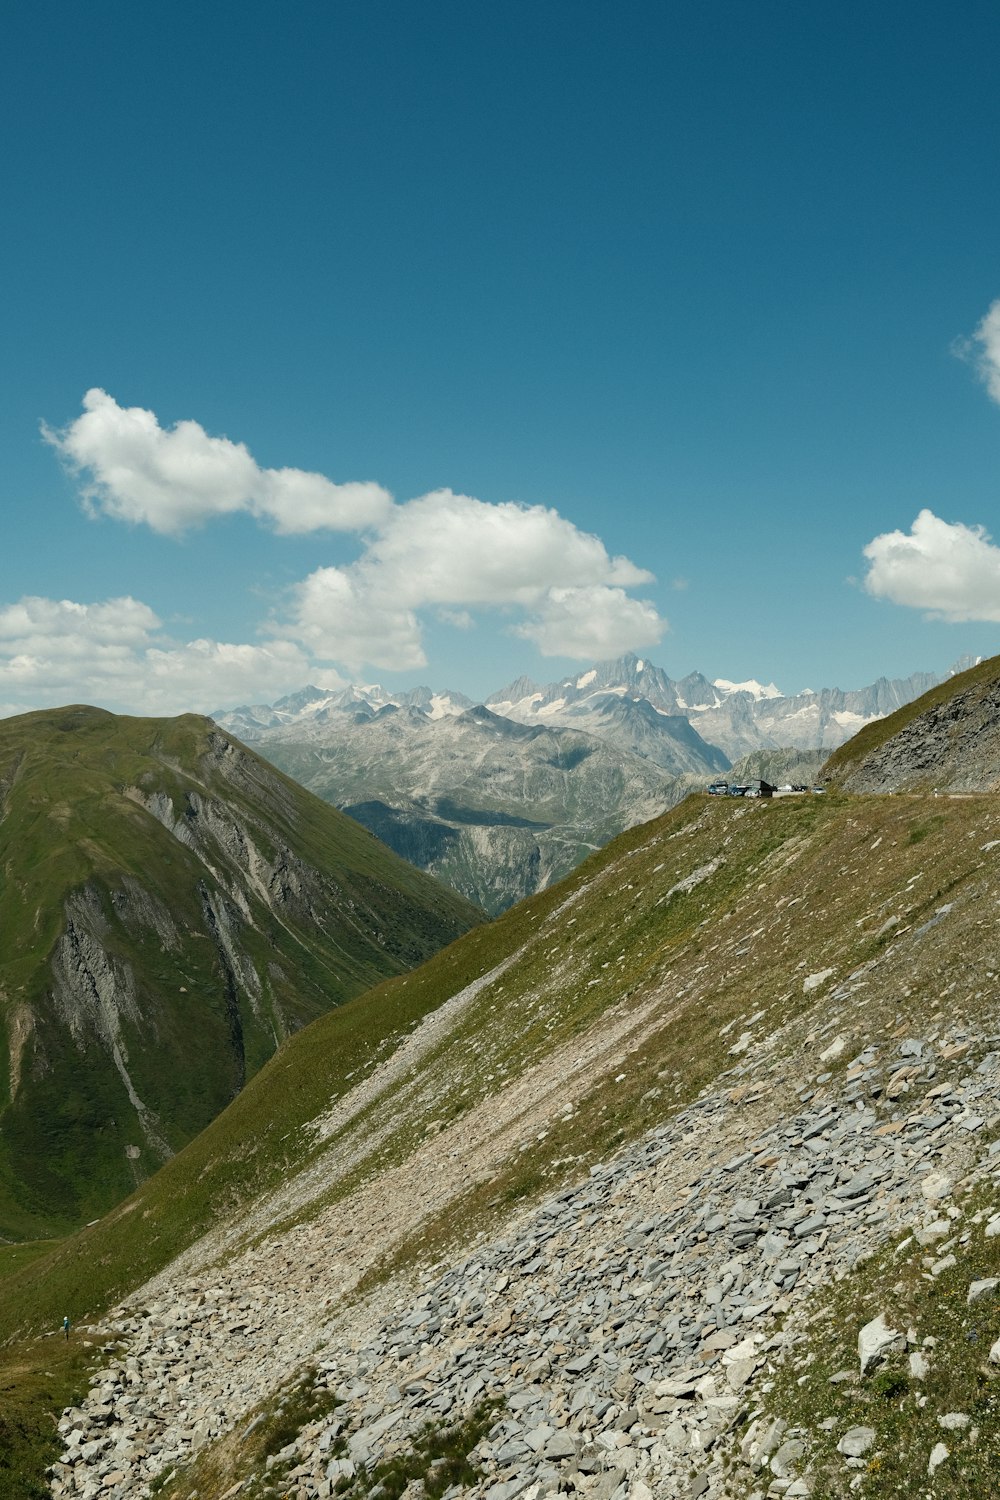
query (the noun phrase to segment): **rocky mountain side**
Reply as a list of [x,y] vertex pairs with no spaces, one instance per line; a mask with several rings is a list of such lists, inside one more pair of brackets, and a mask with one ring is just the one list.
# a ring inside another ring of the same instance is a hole
[[274,704],[245,705],[234,709],[220,711],[213,716],[226,730],[249,744],[275,730],[299,729],[301,738],[308,738],[311,730],[320,726],[336,723],[339,719],[362,720],[374,718],[384,708],[415,710],[431,719],[455,716],[474,706],[473,702],[462,694],[453,692],[436,693],[425,687],[402,693],[390,693],[378,685],[364,686],[352,685],[344,689],[329,690],[308,686],[279,700]]
[[1000,1047],[994,910],[1000,898],[1000,802],[994,797],[854,797],[835,790],[825,797],[752,803],[699,796],[616,840],[562,882],[471,933],[420,969],[321,1019],[289,1041],[216,1123],[106,1220],[9,1278],[5,1331],[51,1318],[53,1306],[92,1321],[101,1347],[90,1396],[65,1410],[50,1479],[54,1495],[190,1497],[480,1495],[505,1500],[559,1493],[608,1499],[984,1493],[996,1471],[1000,1218],[994,1137],[1000,1130]]
[[[349,813],[397,852],[493,915],[561,878],[592,851],[628,827],[659,814],[681,798],[688,788],[640,755],[616,751],[601,739],[573,731],[521,725],[480,707],[434,720],[417,707],[389,707],[371,716],[343,717],[303,742],[296,728],[280,729],[257,741],[262,754],[312,791]],[[677,759],[685,768],[703,763],[695,752]],[[704,763],[721,762],[705,748]]]
[[994,791],[1000,788],[1000,658],[994,657],[971,668],[870,729],[829,760],[825,775],[851,792],[880,794],[932,789],[949,794]]
[[104,1212],[198,1133],[289,1036],[334,1004],[418,963],[479,920],[472,908],[377,845],[367,834],[201,718],[123,719],[93,708],[69,707],[0,722],[0,1008],[6,1065],[0,1087],[0,1237],[15,1239],[65,1229]]
[[[362,1497],[400,1468],[426,1487],[436,1454],[425,1427],[462,1423],[470,1482],[453,1493],[507,1496],[573,1493],[598,1499],[835,1493],[876,1459],[893,1458],[897,1436],[879,1409],[887,1378],[920,1410],[935,1367],[961,1391],[923,1418],[915,1470],[967,1464],[996,1429],[981,1413],[977,1359],[959,1373],[953,1340],[983,1337],[1000,1383],[1000,1211],[1000,1158],[977,1139],[1000,1096],[1000,1042],[957,1028],[926,1042],[912,1037],[888,1050],[869,1045],[848,1062],[853,1078],[770,1125],[757,1120],[745,1150],[730,1154],[757,1094],[783,1079],[765,1057],[741,1067],[644,1141],[592,1170],[586,1183],[558,1193],[452,1267],[350,1320],[316,1352],[301,1306],[315,1303],[318,1262],[345,1247],[335,1222],[237,1264],[157,1285],[141,1315],[125,1307],[110,1327],[116,1345],[88,1397],[60,1419],[66,1450],[52,1471],[54,1495],[85,1495],[96,1474],[106,1492],[132,1494],[149,1457],[187,1471],[192,1454],[230,1430],[232,1401],[272,1411],[267,1382],[248,1371],[266,1360],[272,1377],[276,1333],[289,1377],[303,1367],[319,1417],[249,1471],[235,1495],[272,1476],[282,1493],[322,1500],[334,1493]],[[811,1369],[816,1317],[830,1284],[855,1279],[885,1244],[904,1243],[892,1273],[927,1278],[960,1309],[951,1340],[938,1338],[912,1287],[873,1295],[844,1318],[842,1366],[823,1370],[832,1417],[802,1419],[787,1376]],[[900,1122],[903,1084],[932,1080],[932,1105]],[[969,1199],[973,1182],[989,1192],[988,1207]]]
[[[618,748],[646,756],[671,774],[712,771],[753,750],[794,747],[799,749],[834,748],[854,736],[864,725],[892,712],[942,681],[935,674],[915,673],[905,679],[881,679],[856,691],[831,688],[785,695],[772,683],[711,681],[698,671],[676,680],[649,661],[632,654],[598,663],[575,676],[541,687],[524,676],[487,696],[486,705],[492,712],[528,725],[574,729],[596,735]],[[213,717],[229,732],[252,744],[277,735],[306,742],[334,736],[341,722],[372,720],[391,708],[411,710],[438,724],[474,706],[463,694],[422,688],[394,694],[378,686],[354,686],[334,691],[308,687],[275,703],[221,710]],[[948,676],[971,664],[962,659]]]
[[732,782],[739,783],[759,778],[767,781],[776,786],[791,784],[812,786],[817,780],[828,759],[827,752],[823,749],[807,751],[789,748],[782,750],[764,750],[751,752],[733,764],[728,779]]

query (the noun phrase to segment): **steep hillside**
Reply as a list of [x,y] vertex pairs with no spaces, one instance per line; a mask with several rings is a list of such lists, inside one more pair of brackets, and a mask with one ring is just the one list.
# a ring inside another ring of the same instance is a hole
[[[573,731],[521,725],[481,707],[434,719],[421,708],[387,706],[374,715],[341,716],[315,724],[307,740],[295,726],[276,730],[258,741],[261,753],[314,792],[342,808],[399,853],[493,915],[561,878],[592,851],[631,825],[650,819],[681,799],[686,789],[643,756],[613,749],[601,739]],[[724,759],[703,746],[677,759],[685,767],[724,764]],[[682,720],[684,733],[697,740]]]
[[831,756],[824,770],[824,778],[854,793],[886,793],[933,789],[943,793],[983,792],[1000,789],[1000,657],[993,657],[946,681],[879,722],[871,725]]
[[[1000,1206],[992,1141],[1000,1124],[996,911],[1000,898],[1000,799],[854,798],[831,795],[751,804],[699,796],[614,842],[562,883],[291,1039],[212,1126],[105,1221],[7,1277],[4,1329],[103,1315],[107,1346],[91,1395],[64,1415],[54,1494],[187,1497],[398,1494],[416,1477],[435,1495],[456,1483],[495,1500],[565,1490],[600,1500],[761,1494],[834,1495],[921,1494],[938,1441],[934,1495],[977,1495],[997,1476],[989,1351],[1000,1335]],[[891,1334],[864,1372],[843,1351],[879,1314]]]
[[5,1063],[0,1084],[0,1237],[19,1238],[72,1226],[96,1216],[136,1186],[209,1122],[294,1030],[388,974],[411,968],[478,920],[469,906],[404,864],[358,828],[200,718],[123,719],[93,708],[73,707],[0,721],[0,1014]]

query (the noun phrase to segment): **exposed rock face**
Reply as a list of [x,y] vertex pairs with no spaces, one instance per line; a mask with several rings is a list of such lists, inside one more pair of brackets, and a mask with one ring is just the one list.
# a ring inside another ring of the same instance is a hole
[[[138,1095],[128,1071],[128,1052],[123,1028],[135,1028],[140,1021],[135,975],[131,964],[108,953],[106,946],[110,929],[97,888],[89,884],[66,900],[64,929],[58,940],[52,960],[54,1006],[81,1053],[96,1046],[111,1058],[140,1126],[146,1146],[162,1161],[172,1154],[155,1113]],[[119,893],[118,908],[134,919],[146,903],[132,904],[124,893]]]
[[837,778],[845,790],[858,793],[888,793],[934,789],[950,793],[990,792],[1000,788],[1000,663],[992,680],[977,680],[928,707],[870,753],[861,755],[842,764]]

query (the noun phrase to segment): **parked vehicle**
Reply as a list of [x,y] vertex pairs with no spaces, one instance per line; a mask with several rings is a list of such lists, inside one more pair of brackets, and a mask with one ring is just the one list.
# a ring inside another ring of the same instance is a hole
[[708,786],[707,790],[709,795],[718,796],[723,796],[728,794],[730,789],[727,781],[718,780]]
[[728,795],[742,797],[746,796],[749,790],[748,786],[744,784],[734,784],[729,786],[728,791]]

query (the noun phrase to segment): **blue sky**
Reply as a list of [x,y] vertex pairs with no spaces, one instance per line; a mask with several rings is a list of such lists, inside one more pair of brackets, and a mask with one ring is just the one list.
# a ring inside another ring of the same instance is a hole
[[1000,12],[991,4],[567,3],[243,3],[67,6],[6,7],[0,59],[3,322],[0,405],[0,712],[85,700],[133,713],[208,710],[340,679],[449,686],[478,697],[522,672],[543,681],[631,647],[672,673],[775,680],[783,690],[862,683],[1000,650],[1000,551],[993,542],[1000,472],[1000,128]]

